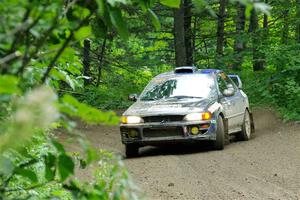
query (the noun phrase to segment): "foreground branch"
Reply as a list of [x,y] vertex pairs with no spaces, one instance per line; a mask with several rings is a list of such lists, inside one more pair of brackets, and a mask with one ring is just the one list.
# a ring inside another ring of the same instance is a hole
[[45,83],[46,80],[49,75],[49,74],[51,70],[54,66],[56,62],[61,55],[64,51],[65,49],[73,38],[76,31],[80,29],[88,20],[92,15],[93,13],[92,11],[87,17],[80,22],[76,28],[72,30],[69,36],[64,42],[62,46],[57,53],[48,66],[46,71],[41,79],[42,83]]

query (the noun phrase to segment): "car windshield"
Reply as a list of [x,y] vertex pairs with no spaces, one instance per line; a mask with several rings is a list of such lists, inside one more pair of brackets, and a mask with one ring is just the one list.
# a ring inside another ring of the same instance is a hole
[[147,101],[167,99],[172,99],[195,98],[207,98],[213,94],[214,88],[214,81],[212,77],[206,74],[199,74],[195,75],[188,75],[173,77],[156,78],[151,81],[144,90],[140,97],[140,101]]

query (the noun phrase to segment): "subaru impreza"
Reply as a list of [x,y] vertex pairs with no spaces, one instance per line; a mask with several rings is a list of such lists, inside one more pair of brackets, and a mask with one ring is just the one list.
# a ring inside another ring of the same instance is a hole
[[134,94],[129,95],[129,99],[136,102],[123,113],[121,118],[120,129],[122,142],[125,146],[125,152],[127,157],[137,156],[139,152],[139,148],[148,145],[161,145],[169,143],[190,142],[195,142],[203,140],[210,140],[216,150],[222,150],[224,146],[229,140],[229,136],[234,134],[242,140],[249,140],[254,130],[254,123],[247,95],[243,92],[241,79],[236,75],[226,75],[225,71],[214,69],[198,69],[195,67],[178,67],[173,71],[161,74],[157,76],[148,84],[140,95]]

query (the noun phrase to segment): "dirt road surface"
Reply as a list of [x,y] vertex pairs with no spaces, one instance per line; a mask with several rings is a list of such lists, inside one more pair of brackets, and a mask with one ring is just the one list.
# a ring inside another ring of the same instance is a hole
[[[182,145],[170,146],[162,148],[154,147],[143,147],[140,151],[141,157],[130,159],[123,159],[134,180],[141,189],[145,195],[146,199],[182,199],[186,200],[199,199],[287,199],[300,199],[300,125],[293,123],[284,123],[269,110],[265,109],[257,109],[253,112],[256,125],[256,132],[254,136],[250,141],[244,142],[232,142],[222,151],[213,151],[207,144],[203,143],[195,145]],[[95,147],[107,149],[115,152],[124,155],[123,145],[120,143],[119,127],[96,126],[82,128],[82,131]]]

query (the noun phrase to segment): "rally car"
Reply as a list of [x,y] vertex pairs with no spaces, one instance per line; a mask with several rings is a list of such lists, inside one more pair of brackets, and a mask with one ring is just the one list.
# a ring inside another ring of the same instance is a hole
[[136,102],[124,112],[121,119],[120,128],[122,142],[125,146],[125,152],[127,157],[137,156],[139,151],[139,147],[150,145],[160,145],[172,142],[193,142],[201,140],[207,140],[212,141],[213,145],[216,150],[222,150],[227,142],[230,134],[234,134],[242,140],[249,140],[254,130],[254,125],[247,95],[242,90],[242,83],[240,79],[237,75],[231,75],[227,76],[223,71],[215,69],[198,69],[195,67],[178,67],[173,71],[161,74],[155,77],[145,88],[143,92],[139,96],[135,94],[129,95],[129,99]]

